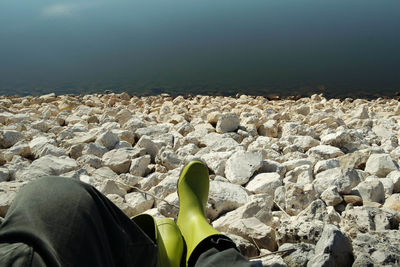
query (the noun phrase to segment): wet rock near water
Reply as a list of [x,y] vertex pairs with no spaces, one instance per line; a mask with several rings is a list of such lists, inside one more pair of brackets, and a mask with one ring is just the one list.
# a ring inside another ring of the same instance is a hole
[[207,163],[210,173],[210,192],[206,212],[208,219],[213,226],[233,239],[242,253],[249,258],[257,256],[260,264],[266,266],[394,266],[400,265],[400,236],[399,232],[400,214],[400,147],[398,141],[400,130],[399,102],[393,99],[355,100],[326,99],[321,94],[305,98],[280,100],[242,95],[236,98],[215,96],[172,97],[166,94],[146,97],[131,96],[124,94],[99,94],[78,96],[49,94],[37,97],[0,97],[0,216],[4,217],[18,190],[28,182],[44,176],[63,176],[89,183],[103,193],[129,216],[145,212],[157,218],[168,217],[177,218],[179,203],[176,186],[180,170],[191,159],[200,159]]

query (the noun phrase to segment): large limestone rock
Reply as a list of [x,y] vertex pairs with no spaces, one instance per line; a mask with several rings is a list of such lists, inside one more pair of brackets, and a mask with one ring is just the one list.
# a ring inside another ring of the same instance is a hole
[[0,183],[0,216],[4,218],[17,193],[20,189],[25,183],[15,182],[14,181],[10,182],[4,182],[4,181]]
[[212,219],[217,218],[220,214],[231,211],[247,203],[249,198],[247,193],[241,186],[233,184],[227,182],[215,181],[210,181],[210,186],[208,203],[207,208],[207,216]]
[[328,205],[331,206],[335,206],[343,201],[343,199],[338,192],[337,187],[333,186],[329,186],[321,195],[321,199]]
[[371,174],[375,175],[379,177],[384,177],[392,171],[397,170],[398,170],[398,166],[393,160],[390,155],[386,154],[372,154],[368,159],[366,163],[365,171]]
[[134,175],[135,176],[144,176],[147,170],[147,168],[151,161],[151,156],[149,155],[145,155],[131,160],[130,168],[129,170],[130,174]]
[[284,253],[283,252],[282,256],[285,263],[290,267],[304,266],[305,267],[310,259],[313,258],[314,254],[315,245],[302,242],[300,243],[287,243],[283,244],[279,247],[278,251],[288,251]]
[[231,151],[228,151],[224,152],[214,152],[206,154],[201,156],[201,158],[207,165],[209,169],[213,171],[216,175],[224,176],[225,174],[226,160],[234,153]]
[[59,157],[48,155],[35,160],[28,168],[17,171],[16,176],[16,180],[21,181],[35,180],[36,179],[43,176],[51,176],[53,175],[58,176],[76,169],[79,167],[76,161],[68,157],[63,156]]
[[307,154],[311,157],[313,157],[317,159],[324,159],[324,160],[338,157],[345,154],[339,149],[339,148],[328,145],[318,145],[320,146],[313,147],[308,150]]
[[276,188],[277,188],[282,185],[281,176],[277,173],[262,173],[255,175],[249,182],[246,186],[246,189],[254,193],[265,193],[271,195],[273,198]]
[[103,166],[109,167],[110,168],[115,172],[118,174],[124,173],[128,173],[131,163],[130,155],[129,154],[126,150],[122,149],[114,149],[104,154],[102,158]]
[[24,139],[24,138],[23,134],[17,131],[13,130],[3,130],[1,131],[0,132],[0,148],[8,148],[12,146],[18,142]]
[[365,233],[373,231],[378,231],[394,229],[398,229],[399,225],[399,219],[394,213],[387,210],[381,209],[374,207],[363,206],[361,207],[351,207],[345,210],[342,214],[342,219],[340,223],[340,228],[344,231],[353,239],[360,233]]
[[375,231],[367,233],[362,233],[358,234],[357,238],[353,239],[353,243],[354,253],[357,257],[357,258],[353,266],[397,266],[400,262],[400,230],[383,230],[381,231]]
[[225,174],[227,179],[231,182],[235,184],[243,185],[243,184],[247,183],[250,178],[254,173],[256,171],[262,166],[263,159],[261,154],[256,152],[246,152],[240,151],[235,153],[228,159],[226,163]]
[[115,146],[120,140],[117,134],[116,134],[109,130],[104,133],[101,134],[97,137],[96,142],[98,144],[105,147],[109,150],[115,149],[114,148]]
[[391,195],[387,198],[384,204],[384,207],[389,208],[395,211],[400,212],[400,195],[399,193]]
[[362,197],[363,201],[369,201],[374,202],[383,203],[385,199],[385,193],[383,185],[379,180],[380,179],[373,178],[372,179],[368,179],[362,182],[358,185],[354,191],[360,195]]
[[152,207],[154,203],[154,199],[150,196],[146,194],[139,192],[133,192],[125,195],[125,200],[128,205],[130,205],[133,209],[131,217],[132,216],[133,216],[141,213],[151,208],[153,208]]
[[358,173],[353,169],[344,169],[339,167],[337,168],[329,169],[320,173],[316,175],[314,182],[313,181],[316,191],[321,194],[324,190],[330,186],[336,186],[339,193],[342,194],[349,194],[353,188],[359,184],[361,180]]
[[347,236],[347,235],[334,225],[327,224],[324,227],[321,237],[317,243],[315,247],[315,254],[313,258],[309,261],[307,265],[308,267],[315,266],[351,266],[354,260],[353,251],[351,241]]
[[286,243],[293,243],[302,242],[312,244],[316,244],[320,238],[325,224],[319,220],[308,221],[298,220],[297,217],[293,217],[282,220],[279,226],[276,230],[276,239],[279,245]]
[[316,199],[316,193],[313,185],[311,184],[303,185],[289,182],[285,184],[285,200],[286,212],[290,215],[296,215],[309,205],[310,203]]
[[220,133],[232,132],[238,129],[240,122],[240,121],[239,117],[235,114],[224,114],[220,116],[219,116],[216,127],[216,131]]

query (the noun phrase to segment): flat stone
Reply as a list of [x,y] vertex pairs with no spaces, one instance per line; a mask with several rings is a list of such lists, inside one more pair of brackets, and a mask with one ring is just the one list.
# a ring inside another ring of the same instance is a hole
[[261,154],[256,152],[246,152],[240,151],[233,154],[227,161],[225,171],[226,178],[231,182],[235,184],[243,185],[243,184],[247,183],[250,178],[254,173],[257,170],[262,166],[263,159]]
[[243,205],[247,203],[249,198],[247,192],[239,185],[232,184],[228,182],[214,181],[210,181],[210,186],[208,203],[206,212],[208,217],[212,219],[216,218],[223,213],[231,211],[238,208]]
[[235,114],[231,113],[232,114],[223,114],[218,117],[218,120],[216,126],[216,131],[220,133],[232,132],[238,129],[240,122],[240,121],[239,117]]
[[385,176],[391,172],[391,171],[398,170],[398,166],[393,160],[390,155],[386,154],[372,154],[368,159],[367,163],[366,164],[365,171],[371,174],[375,175],[379,177],[387,177]]
[[261,173],[256,175],[250,180],[246,186],[246,189],[254,193],[266,193],[272,196],[274,196],[275,189],[282,185],[281,176],[277,173]]

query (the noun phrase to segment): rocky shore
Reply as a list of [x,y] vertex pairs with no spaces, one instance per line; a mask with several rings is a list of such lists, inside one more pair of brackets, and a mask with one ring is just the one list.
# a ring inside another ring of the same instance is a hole
[[237,97],[195,96],[189,98],[160,95],[141,98],[124,94],[116,94],[75,96],[50,94],[37,97],[0,97],[0,216],[4,217],[17,191],[29,181],[48,175],[66,176],[94,185],[129,216],[145,212],[155,216],[176,218],[179,204],[176,185],[181,167],[191,159],[201,159],[208,164],[211,176],[207,215],[214,227],[232,238],[243,254],[268,266],[400,266],[400,174],[399,165],[400,103],[395,99],[353,100],[325,99],[321,94],[296,100],[273,100],[243,95]]

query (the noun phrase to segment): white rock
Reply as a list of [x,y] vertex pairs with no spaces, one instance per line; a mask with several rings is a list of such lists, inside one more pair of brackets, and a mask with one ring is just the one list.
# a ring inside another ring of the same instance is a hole
[[144,136],[146,136],[153,139],[156,138],[157,138],[161,135],[169,132],[170,130],[174,125],[171,123],[162,123],[164,124],[159,124],[153,125],[146,127],[142,128],[138,128],[135,132],[138,137],[140,138]]
[[278,135],[278,125],[277,121],[273,120],[268,120],[267,122],[259,126],[258,131],[259,135],[264,136],[276,138]]
[[320,266],[351,266],[354,260],[353,250],[351,241],[344,232],[343,232],[337,227],[333,225],[327,224],[324,228],[320,239],[317,243],[315,247],[315,256],[308,262],[307,267]]
[[4,152],[4,157],[6,161],[11,161],[14,155],[18,155],[22,157],[29,157],[31,154],[31,150],[28,144],[27,143],[19,142],[18,142],[10,148],[5,151]]
[[109,167],[110,168],[115,172],[118,174],[124,173],[128,173],[131,163],[130,154],[126,151],[128,150],[121,149],[114,149],[112,150],[107,152],[103,155],[102,160],[103,166]]
[[100,188],[100,192],[101,192],[105,195],[112,194],[116,194],[122,197],[127,194],[126,190],[122,189],[114,180],[106,179],[102,184]]
[[318,146],[310,148],[307,153],[310,157],[313,157],[319,159],[329,159],[333,158],[338,157],[345,154],[339,149],[339,148],[327,145],[320,145]]
[[314,183],[315,188],[318,193],[322,193],[324,190],[330,186],[336,186],[340,194],[349,194],[353,188],[359,184],[361,180],[358,173],[353,169],[343,169],[339,167],[337,168],[329,169],[317,174],[313,183]]
[[331,206],[335,206],[343,201],[343,199],[340,195],[337,189],[338,188],[334,186],[330,186],[321,194],[321,198],[327,205]]
[[88,166],[92,167],[96,169],[101,168],[102,164],[102,159],[94,155],[88,154],[86,155],[84,155],[76,159],[77,163],[82,167]]
[[394,210],[400,212],[400,196],[399,192],[388,197],[385,202],[383,206],[386,208]]
[[139,192],[133,192],[125,195],[125,200],[127,204],[131,206],[134,210],[133,215],[136,215],[141,213],[149,209],[151,209],[154,203],[154,199],[150,196],[146,194]]
[[[396,221],[395,216],[390,210],[382,209],[374,207],[363,206],[361,207],[351,207],[346,209],[342,214],[342,218],[340,224],[341,230],[345,231],[353,240],[358,234],[375,231],[380,231],[390,229],[392,229]],[[398,226],[398,220],[397,223]]]
[[398,166],[393,160],[390,155],[386,154],[372,154],[368,159],[367,163],[366,164],[365,171],[371,174],[375,175],[379,177],[387,177],[385,176],[391,172],[391,171],[398,170]]
[[219,117],[216,126],[216,131],[220,133],[232,132],[237,130],[239,126],[240,122],[240,120],[238,116],[235,114],[232,113],[228,114],[224,114],[220,116]]
[[92,173],[92,177],[96,180],[101,181],[108,179],[112,179],[113,180],[118,178],[118,175],[108,167],[102,167],[98,169],[97,169]]
[[250,180],[246,186],[246,189],[254,193],[265,193],[271,195],[273,198],[274,196],[275,189],[282,185],[281,176],[277,173],[261,173],[256,175]]
[[151,156],[149,155],[145,155],[138,158],[132,159],[131,162],[129,171],[132,175],[139,176],[144,176],[146,172],[147,168],[151,161]]
[[282,220],[280,225],[276,230],[276,236],[278,244],[289,243],[307,242],[308,243],[315,244],[320,239],[325,223],[319,220],[307,221],[300,220],[296,217],[293,217]]
[[209,218],[213,219],[217,218],[220,214],[231,211],[247,203],[249,198],[247,193],[241,186],[233,184],[227,182],[215,181],[210,181],[209,197],[208,202],[207,209],[206,213]]
[[176,192],[174,192],[165,197],[165,201],[160,201],[157,206],[157,209],[163,216],[173,218],[177,218],[179,210],[179,198]]
[[299,166],[292,170],[286,173],[286,175],[284,179],[284,182],[288,181],[300,184],[304,184],[303,185],[312,183],[313,179],[314,179],[312,170],[312,166],[308,165],[301,165],[303,166]]
[[289,182],[285,184],[285,200],[286,212],[290,215],[296,215],[306,208],[310,203],[316,199],[316,193],[312,184],[304,185],[292,183]]
[[88,154],[94,155],[100,158],[109,150],[103,146],[99,145],[95,143],[87,143],[82,150],[82,153],[83,155]]
[[177,190],[177,183],[179,178],[179,174],[180,170],[179,169],[176,169],[169,171],[166,175],[156,186],[152,187],[150,191],[148,191],[159,198],[163,198]]
[[214,152],[206,154],[201,156],[201,159],[207,164],[208,168],[212,170],[216,175],[224,176],[225,174],[226,161],[233,153],[232,151],[229,151],[225,152]]
[[339,167],[339,160],[335,158],[334,159],[322,160],[317,162],[314,167],[314,174],[316,174],[326,170],[334,168]]
[[400,193],[400,171],[391,171],[387,176],[387,178],[391,178],[393,183],[393,193]]
[[150,137],[146,136],[142,136],[137,143],[135,147],[141,148],[145,149],[145,152],[151,155],[152,159],[155,159],[156,156],[161,147],[162,146],[158,143],[155,143]]
[[309,127],[305,125],[292,122],[287,122],[289,123],[285,123],[282,127],[282,137],[287,136],[294,136],[298,135],[305,136],[309,136],[313,137],[316,135],[315,134],[314,130]]
[[246,152],[240,151],[233,154],[227,161],[225,171],[226,178],[231,182],[235,184],[239,184],[241,185],[247,183],[250,178],[254,173],[257,170],[262,166],[263,159],[261,154],[256,152]]
[[96,142],[98,144],[105,147],[109,150],[115,149],[114,148],[115,146],[120,140],[117,134],[116,134],[111,131],[106,131],[105,133],[99,134],[101,135],[97,137]]
[[33,139],[29,142],[29,146],[31,151],[34,155],[38,155],[42,149],[44,147],[49,144],[55,144],[55,141],[52,139],[48,138],[44,136],[40,136]]
[[46,155],[52,155],[58,157],[63,156],[67,156],[67,155],[66,151],[51,144],[44,144],[43,146],[34,153],[35,157],[42,157]]
[[190,123],[186,121],[181,121],[183,122],[180,122],[173,127],[175,130],[183,136],[185,136],[191,132],[195,130],[194,126]]
[[312,165],[312,162],[310,160],[306,159],[295,159],[297,160],[292,160],[284,162],[282,164],[286,169],[287,172],[292,170],[296,168],[297,167],[304,165]]
[[56,157],[51,155],[47,155],[36,160],[32,162],[32,164],[26,169],[21,170],[17,171],[16,176],[16,180],[23,181],[34,180],[40,177],[45,176],[51,176],[53,175],[58,176],[78,168],[76,161],[70,158],[64,156],[62,157]]
[[16,195],[16,192],[12,191],[5,191],[1,190],[0,193],[0,215],[3,219],[4,218],[8,210],[14,199]]
[[156,163],[165,166],[168,170],[174,169],[180,166],[181,165],[181,161],[178,156],[173,150],[169,149],[162,148],[156,157]]
[[11,130],[3,130],[1,131],[0,132],[0,148],[8,148],[12,146],[18,142],[23,140],[24,138],[23,134],[17,131]]
[[368,107],[366,105],[362,105],[354,111],[351,115],[352,118],[359,119],[368,119],[369,117],[368,111]]
[[129,217],[132,217],[137,214],[136,213],[134,209],[124,201],[124,198],[116,194],[109,194],[105,196],[109,199],[120,209]]
[[363,200],[364,201],[370,201],[374,202],[383,203],[385,199],[385,193],[383,185],[378,178],[371,178],[362,182],[357,186],[355,190],[357,191]]
[[394,186],[393,182],[391,178],[380,178],[379,180],[383,185],[385,193],[385,197],[392,195]]
[[203,136],[200,136],[200,143],[210,149],[210,151],[231,151],[237,149],[237,148],[239,144],[232,138],[224,134],[213,133],[209,133]]
[[0,171],[0,182],[4,182],[9,180],[10,176],[9,171],[7,168],[2,168],[1,166]]
[[277,173],[279,174],[281,178],[283,178],[286,172],[286,168],[280,163],[272,160],[263,160],[262,165],[258,171],[258,172],[263,173],[272,172]]

